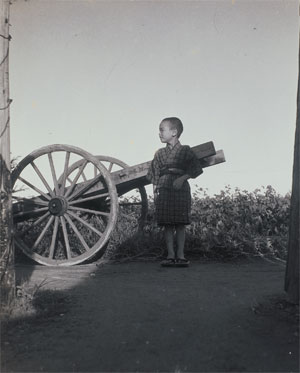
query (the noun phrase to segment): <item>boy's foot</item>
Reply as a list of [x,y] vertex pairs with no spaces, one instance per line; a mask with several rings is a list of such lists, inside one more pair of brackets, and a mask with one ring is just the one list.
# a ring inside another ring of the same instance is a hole
[[188,259],[184,258],[178,258],[176,261],[176,267],[188,267],[190,263],[190,261]]
[[166,267],[171,267],[175,266],[176,263],[174,258],[168,258],[164,259],[161,263],[160,262],[161,266]]

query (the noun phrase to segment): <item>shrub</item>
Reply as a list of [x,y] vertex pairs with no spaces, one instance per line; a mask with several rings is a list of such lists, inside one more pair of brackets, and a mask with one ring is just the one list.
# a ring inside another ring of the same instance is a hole
[[[224,259],[242,256],[270,256],[286,260],[288,234],[290,195],[280,196],[271,186],[263,187],[252,192],[226,186],[224,190],[213,196],[209,196],[206,189],[197,187],[192,196],[193,201],[191,215],[192,224],[186,228],[186,254],[190,257],[200,257],[216,259]],[[163,231],[155,222],[155,218],[153,196],[148,198],[149,211],[143,229],[139,229],[140,205],[127,203],[138,202],[136,195],[130,197],[121,197],[124,206],[119,208],[118,223],[111,237],[104,257],[119,260],[133,260],[134,258],[155,259],[161,258],[165,255]],[[71,246],[80,252],[81,244],[77,242],[70,236]],[[78,229],[87,240],[89,236],[86,227],[78,225]],[[36,233],[33,229],[26,239],[34,241]],[[50,240],[46,246],[50,245]]]
[[[251,192],[237,188],[233,189],[229,186],[212,197],[207,194],[207,190],[197,187],[193,195],[193,201],[191,214],[192,222],[186,229],[186,253],[190,256],[199,256],[219,259],[249,255],[260,256],[270,256],[282,259],[286,258],[287,249],[290,195],[280,196],[270,185]],[[149,212],[147,220],[142,232],[138,232],[137,227],[138,214],[133,211],[131,220],[120,218],[116,230],[113,235],[110,244],[109,256],[115,259],[130,259],[134,257],[155,258],[164,256],[164,244],[162,230],[155,224],[153,199],[149,196]]]

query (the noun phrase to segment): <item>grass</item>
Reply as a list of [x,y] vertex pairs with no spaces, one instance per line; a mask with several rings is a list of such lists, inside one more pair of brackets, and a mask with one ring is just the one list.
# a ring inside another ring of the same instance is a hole
[[69,298],[66,293],[55,290],[43,289],[43,286],[46,285],[46,279],[39,284],[31,285],[26,281],[16,286],[16,296],[13,302],[5,307],[1,307],[1,312],[2,326],[5,326],[9,320],[9,326],[12,323],[18,325],[23,323],[24,316],[42,321],[43,319],[52,317],[66,313],[68,309]]

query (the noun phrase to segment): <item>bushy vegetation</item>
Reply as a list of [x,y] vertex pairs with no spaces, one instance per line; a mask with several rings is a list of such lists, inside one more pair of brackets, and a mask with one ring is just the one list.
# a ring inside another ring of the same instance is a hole
[[[192,223],[186,228],[186,257],[193,258],[229,259],[243,256],[265,256],[274,257],[285,260],[287,252],[288,231],[290,203],[290,195],[283,196],[278,194],[271,186],[262,187],[251,192],[228,186],[219,193],[210,197],[205,189],[197,187],[192,196],[193,198],[191,216]],[[141,208],[138,204],[128,204],[128,202],[139,202],[138,197],[122,197],[123,207],[121,202],[118,217],[118,223],[111,237],[104,257],[119,260],[148,259],[162,259],[166,254],[163,233],[163,229],[157,226],[155,219],[155,210],[152,196],[148,197],[149,212],[142,230],[138,228]],[[81,244],[72,240],[72,235],[69,235],[73,250],[80,252]],[[78,225],[78,229],[88,242],[89,236],[86,227]],[[36,233],[33,229],[29,238],[34,241]],[[51,229],[49,234],[48,247],[51,241]]]
[[[190,257],[202,257],[218,259],[224,259],[245,256],[269,256],[282,259],[286,259],[287,248],[290,195],[280,196],[271,186],[263,187],[252,192],[228,186],[224,190],[212,197],[208,195],[206,190],[198,187],[193,194],[192,216],[192,224],[187,227],[186,244],[186,255]],[[156,225],[154,217],[154,208],[153,199],[149,198],[149,211],[148,218],[142,232],[137,231],[138,210],[131,209],[130,219],[124,219],[120,216],[117,228],[112,237],[107,255],[115,259],[122,260],[137,258],[160,258],[165,255],[163,235],[162,229]]]

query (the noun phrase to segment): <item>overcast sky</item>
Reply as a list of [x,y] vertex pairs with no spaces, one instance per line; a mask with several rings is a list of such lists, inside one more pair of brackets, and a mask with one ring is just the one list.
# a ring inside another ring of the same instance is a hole
[[179,116],[182,120],[185,128],[180,142],[193,146],[212,140],[216,148],[224,150],[227,162],[210,168],[195,182],[216,194],[227,184],[249,190],[270,184],[281,194],[290,191],[296,111],[298,40],[299,32],[298,1],[244,1],[138,1],[18,0],[11,5],[10,83],[11,97],[11,144],[12,156],[24,156],[36,149],[49,144],[62,143],[78,146],[92,153],[116,157],[131,165],[150,160],[157,149],[162,146],[158,137],[158,125],[165,116]]

